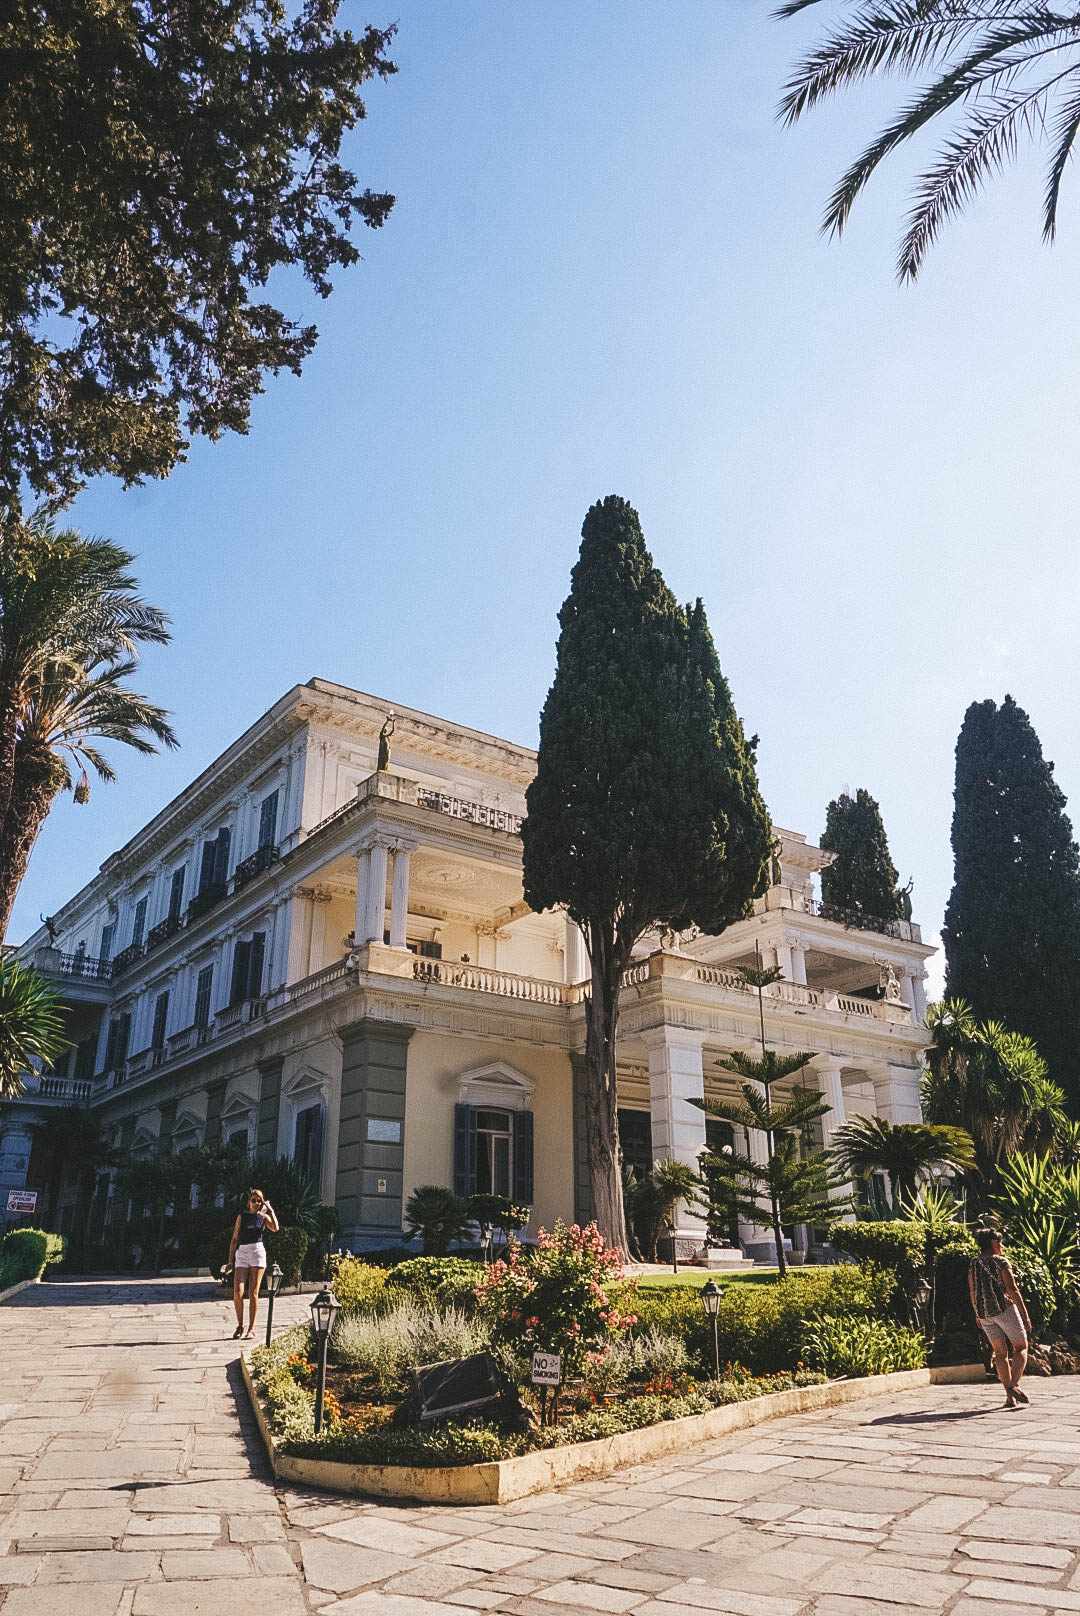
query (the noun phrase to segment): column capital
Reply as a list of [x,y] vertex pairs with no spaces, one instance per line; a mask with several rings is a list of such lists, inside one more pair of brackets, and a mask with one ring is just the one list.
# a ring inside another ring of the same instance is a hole
[[402,837],[396,837],[391,844],[394,853],[411,854],[418,850],[419,844],[417,839]]

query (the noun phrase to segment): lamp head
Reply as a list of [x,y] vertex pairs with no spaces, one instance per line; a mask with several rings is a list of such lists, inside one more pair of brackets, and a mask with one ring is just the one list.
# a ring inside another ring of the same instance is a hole
[[275,1296],[279,1291],[283,1277],[283,1272],[276,1261],[267,1272],[265,1278],[266,1291],[269,1296]]
[[721,1300],[724,1293],[722,1288],[717,1286],[713,1280],[709,1279],[701,1289],[701,1301],[707,1316],[713,1319],[717,1316]]
[[310,1305],[312,1321],[317,1337],[321,1340],[328,1335],[339,1307],[333,1295],[328,1289],[323,1289],[313,1300]]

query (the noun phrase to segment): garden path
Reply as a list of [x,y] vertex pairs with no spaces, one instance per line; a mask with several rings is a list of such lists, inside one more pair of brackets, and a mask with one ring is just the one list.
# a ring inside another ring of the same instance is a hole
[[[612,1476],[499,1508],[397,1507],[336,1499],[272,1483],[242,1396],[229,1304],[201,1281],[83,1281],[36,1286],[0,1309],[0,1616],[303,1616],[462,1616],[462,1610],[520,1615],[701,1616],[704,1611],[759,1616],[867,1616],[946,1611],[952,1616],[1025,1616],[1080,1610],[1080,1378],[1031,1381],[1031,1409],[1007,1415],[991,1386],[938,1387],[774,1423]],[[309,1299],[288,1297],[277,1303],[282,1323],[300,1316]]]

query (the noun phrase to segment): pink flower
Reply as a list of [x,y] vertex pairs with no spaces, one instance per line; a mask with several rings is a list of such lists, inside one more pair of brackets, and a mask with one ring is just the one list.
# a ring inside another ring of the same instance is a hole
[[536,1316],[531,1316],[526,1321],[526,1328],[534,1328],[538,1326],[539,1322],[539,1318]]

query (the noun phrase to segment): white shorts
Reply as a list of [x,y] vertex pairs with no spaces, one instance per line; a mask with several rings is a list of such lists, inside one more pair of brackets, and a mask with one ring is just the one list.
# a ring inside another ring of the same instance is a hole
[[1027,1333],[1021,1316],[1015,1304],[1009,1304],[1000,1315],[982,1319],[982,1328],[992,1345],[1006,1342],[1014,1346],[1027,1346]]
[[239,1245],[235,1253],[234,1266],[236,1270],[263,1268],[267,1268],[267,1257],[265,1246],[260,1242]]

